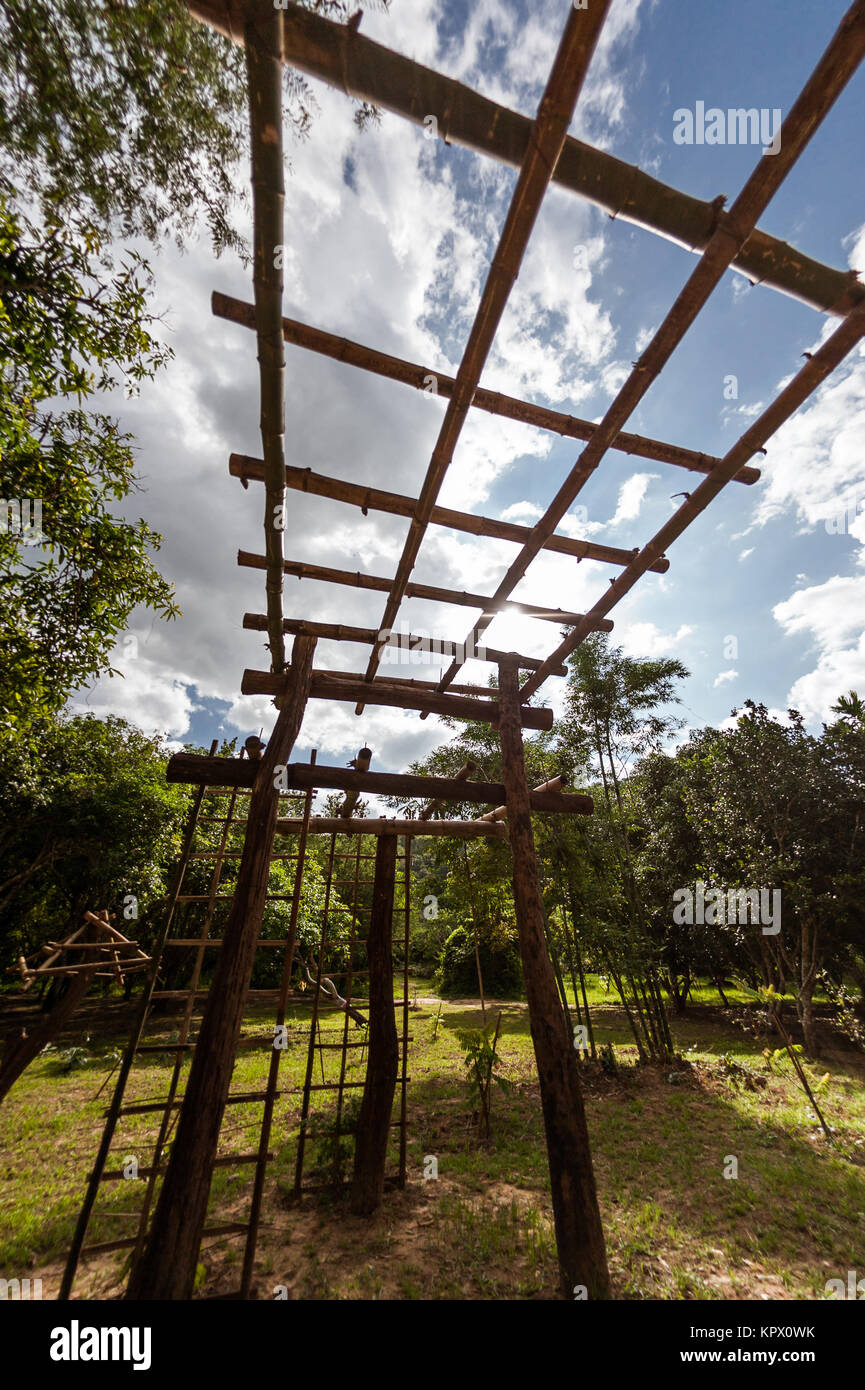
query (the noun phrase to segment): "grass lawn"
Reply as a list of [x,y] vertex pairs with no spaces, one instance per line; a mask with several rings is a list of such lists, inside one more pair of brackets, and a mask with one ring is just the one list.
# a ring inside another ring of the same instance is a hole
[[[669,1068],[638,1066],[624,1017],[595,979],[592,1000],[597,1040],[614,1046],[617,1068],[583,1064],[589,1126],[616,1298],[624,1299],[824,1299],[827,1280],[865,1269],[865,1057],[833,1046],[821,1063],[804,1065],[835,1139],[826,1141],[787,1059],[767,1065],[762,1049],[775,1044],[736,1029],[710,990],[698,991],[688,1013],[672,1022],[682,1061]],[[291,1200],[309,1011],[295,1009],[296,1033],[283,1057],[256,1271],[257,1294],[268,1299],[282,1286],[290,1298],[552,1298],[558,1290],[541,1109],[525,1004],[511,1001],[488,1007],[488,1017],[502,1011],[500,1046],[508,1092],[493,1091],[493,1142],[481,1145],[470,1108],[457,1030],[482,1022],[477,1001],[437,1000],[428,981],[416,979],[417,1007],[410,1012],[408,1186],[387,1192],[380,1212],[369,1221],[351,1217],[343,1195],[326,1193]],[[42,1054],[0,1106],[0,1277],[42,1277],[44,1298],[55,1296],[113,1080],[96,1096],[124,1042],[125,1024],[114,1035],[89,1039],[71,1029],[61,1045],[80,1044],[89,1056],[71,1070],[59,1054]],[[145,1183],[122,1179],[103,1185],[88,1241],[108,1241],[134,1234]],[[210,1238],[203,1246],[199,1288],[206,1297],[237,1289],[243,1240],[238,1236]],[[243,1034],[260,1042],[239,1052],[232,1090],[256,1090],[264,1084],[273,1034],[272,1015],[257,1010],[247,1015]],[[231,1162],[215,1171],[209,1223],[246,1219],[253,1168]],[[100,1297],[120,1291],[126,1255],[117,1252],[81,1261],[75,1296]],[[159,1116],[124,1117],[108,1166],[117,1172],[131,1155],[146,1166]],[[251,1153],[257,1146],[260,1104],[229,1106],[220,1153],[228,1157]],[[166,1089],[172,1063],[142,1054],[127,1087],[127,1103],[159,1099]],[[315,1135],[328,1121],[331,1093],[317,1092],[307,1147],[306,1177],[329,1172],[333,1144]],[[316,1081],[336,1075],[340,1053],[331,1049],[315,1056]],[[323,1020],[324,1039],[341,1037],[341,1016],[329,1013]],[[147,1038],[171,1039],[175,1019],[152,1024]],[[348,1080],[362,1079],[361,1050],[349,1052]],[[350,1140],[342,1156],[350,1173]]]

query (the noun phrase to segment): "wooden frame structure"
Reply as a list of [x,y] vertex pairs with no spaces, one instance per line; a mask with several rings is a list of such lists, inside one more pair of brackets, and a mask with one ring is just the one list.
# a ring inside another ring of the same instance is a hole
[[[369,1211],[380,1197],[382,1139],[395,1083],[393,1017],[384,982],[392,914],[392,861],[397,833],[507,834],[513,852],[514,898],[546,1134],[562,1290],[582,1285],[590,1297],[606,1297],[609,1281],[577,1065],[546,947],[531,820],[533,810],[588,810],[558,790],[528,790],[521,729],[551,727],[552,713],[528,703],[591,631],[610,629],[609,613],[644,573],[668,569],[667,549],[729,482],[752,485],[760,475],[750,461],[865,334],[865,289],[854,274],[820,264],[758,229],[757,221],[865,54],[865,0],[855,0],[783,123],[778,152],[761,158],[732,206],[691,198],[567,134],[610,0],[569,8],[561,41],[536,116],[522,116],[365,38],[354,21],[340,25],[291,3],[276,9],[272,0],[187,0],[191,13],[245,46],[249,82],[254,208],[254,306],[214,295],[214,313],[256,332],[260,373],[262,460],[232,455],[229,471],[244,483],[261,482],[265,496],[264,554],[240,554],[239,563],[265,571],[266,613],[246,615],[244,627],[266,631],[272,670],[244,674],[243,691],[273,696],[280,715],[262,762],[228,767],[225,760],[172,761],[171,777],[206,784],[210,777],[233,777],[250,792],[248,828],[230,916],[153,1222],[130,1281],[129,1298],[191,1297],[217,1141],[266,890],[267,868],[277,830],[330,833],[350,827],[352,817],[310,818],[308,789],[303,818],[279,818],[274,770],[307,787],[290,755],[308,698],[382,705],[487,722],[499,730],[504,778],[474,796],[494,809],[477,821],[368,821],[359,833],[378,833],[375,939],[382,949],[375,1054],[385,1098],[368,1072],[357,1211]],[[287,64],[418,124],[433,112],[442,137],[516,166],[520,172],[457,373],[453,378],[282,316],[282,263],[273,251],[283,243],[282,65]],[[699,258],[675,302],[599,423],[593,424],[482,388],[482,372],[546,191],[552,182],[691,249]],[[730,266],[840,319],[839,326],[722,459],[626,432],[627,422]],[[419,495],[414,499],[296,469],[284,456],[285,342],[418,389],[432,373],[447,405]],[[527,528],[441,508],[437,499],[469,412],[476,407],[584,442],[572,469],[536,525]],[[562,536],[556,528],[611,449],[692,471],[703,478],[657,535],[630,552]],[[586,615],[520,605],[522,611],[571,629],[544,660],[485,650],[498,669],[497,689],[453,684],[497,613],[514,608],[513,592],[542,550],[615,566],[619,571]],[[287,561],[283,546],[286,490],[406,517],[409,529],[393,577],[362,575]],[[437,682],[398,680],[379,671],[404,599],[415,595],[481,611],[465,640],[440,643],[451,664]],[[494,592],[483,596],[416,584],[411,575],[430,525],[514,542],[519,550]],[[369,629],[284,616],[284,574],[308,580],[351,585],[386,593],[380,625]],[[316,670],[312,658],[318,639],[369,646],[364,673]],[[470,776],[427,780],[416,791],[434,805],[473,798]],[[352,794],[385,786],[365,769],[351,777],[318,767],[304,775]],[[295,639],[290,662],[286,662],[285,634]]]

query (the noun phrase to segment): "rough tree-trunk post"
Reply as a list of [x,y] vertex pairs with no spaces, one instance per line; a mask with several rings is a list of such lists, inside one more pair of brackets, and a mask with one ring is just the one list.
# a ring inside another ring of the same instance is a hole
[[519,713],[520,702],[517,665],[502,662],[499,667],[500,736],[504,785],[507,793],[508,826],[513,858],[513,885],[520,949],[532,1036],[539,1077],[549,1163],[558,1256],[564,1294],[573,1298],[575,1286],[584,1286],[587,1298],[603,1298],[609,1295],[609,1279],[603,1231],[598,1206],[584,1106],[575,1055],[546,946]]
[[381,834],[377,842],[373,896],[367,945],[369,968],[369,1040],[366,1082],[357,1125],[351,1205],[356,1215],[370,1215],[380,1205],[383,1195],[388,1138],[399,1063],[399,1056],[393,990],[392,926],[398,836],[394,834]]
[[290,684],[250,795],[243,850],[230,913],[197,1040],[174,1143],[144,1254],[132,1273],[126,1295],[127,1299],[156,1300],[187,1299],[192,1295],[201,1236],[205,1221],[214,1161],[241,1028],[245,999],[251,976],[267,891],[272,844],[278,815],[279,794],[274,785],[276,768],[288,762],[304,714],[316,639],[296,638],[293,646]]

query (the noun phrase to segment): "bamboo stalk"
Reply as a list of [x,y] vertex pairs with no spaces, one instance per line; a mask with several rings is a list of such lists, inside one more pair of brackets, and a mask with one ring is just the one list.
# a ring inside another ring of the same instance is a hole
[[[433,382],[435,395],[448,399],[453,393],[456,379],[441,372],[383,352],[284,316],[282,323],[284,340],[290,344],[428,393]],[[593,422],[479,386],[471,402],[473,408],[553,432],[564,437],[589,441],[597,427]],[[637,434],[621,432],[613,447],[619,452],[708,474],[719,460],[714,456]],[[217,291],[212,294],[211,304],[213,315],[248,328],[254,327],[254,312],[251,305]],[[760,478],[760,469],[745,467],[736,480],[751,485]],[[293,486],[288,474],[307,471],[287,468],[288,485]],[[436,513],[447,510],[436,507]],[[245,457],[233,455],[232,460]]]
[[[365,515],[370,510],[411,518],[417,507],[416,498],[318,474],[309,469],[286,466],[286,484],[289,488],[358,506]],[[531,527],[457,511],[436,505],[430,517],[430,523],[470,534],[522,544],[531,533]],[[618,565],[628,564],[633,552],[621,548],[552,534],[543,547],[552,552]],[[263,480],[264,472],[262,461],[246,455],[231,454],[228,471],[245,483]],[[669,567],[669,561],[663,557],[655,565],[656,572],[665,573]],[[712,468],[706,467],[695,471],[710,473]]]
[[[390,594],[389,605],[398,589],[397,580],[302,562],[285,560],[283,564],[284,572],[299,579],[306,579]],[[487,596],[411,582],[405,585],[404,596],[481,609],[486,612],[493,609],[493,601]],[[495,605],[494,611],[490,611],[490,623],[499,612],[517,613],[559,624],[567,624],[581,621],[585,615],[553,608],[506,600]],[[268,569],[267,557],[240,550],[238,554],[238,565],[248,568]],[[612,631],[612,623],[605,622],[597,630]],[[465,659],[472,659],[474,649],[466,649]],[[380,631],[389,633],[393,630],[384,623]]]
[[[505,825],[474,820],[439,820],[423,822],[407,819],[313,817],[309,824],[309,834],[380,835],[384,834],[407,835],[417,838],[433,836],[438,837],[449,836],[455,838],[507,838]],[[298,833],[302,823],[298,818],[286,818],[278,820],[276,833],[282,835]]]
[[282,105],[282,12],[272,7],[268,16],[246,26],[245,43],[250,121],[253,201],[255,323],[257,335],[261,403],[260,426],[264,460],[265,488],[264,530],[267,559],[266,585],[269,643],[273,670],[280,671],[286,666],[282,621],[285,434],[285,357],[281,326],[283,283],[282,260],[275,250],[284,243],[283,118]]
[[[283,630],[289,634],[319,637],[343,642],[374,645],[379,644],[388,649],[408,651],[413,650],[427,652],[431,655],[455,656],[459,645],[449,640],[405,633],[394,634],[383,642],[381,630],[339,624],[321,623],[303,619],[283,619]],[[516,656],[520,668],[535,671],[542,665],[541,659],[528,657],[520,654],[505,653],[485,645],[483,658],[477,653],[471,654],[474,660],[484,659],[494,664],[507,657]],[[267,615],[246,613],[243,620],[244,630],[267,631]],[[567,667],[563,665],[552,673],[561,676],[567,675]]]
[[[292,3],[285,6],[286,63],[349,94],[422,126],[429,113],[437,115],[440,134],[448,144],[462,145],[514,166],[522,164],[531,131],[530,118],[506,108],[459,83],[374,42],[347,25],[335,23]],[[713,203],[679,191],[618,158],[568,136],[552,176],[556,185],[585,197],[615,217],[700,253],[717,227],[730,218]],[[822,264],[775,237],[755,228],[737,254],[733,266],[756,284],[766,285],[822,311],[842,315],[865,297],[865,289],[854,273]],[[244,39],[237,0],[186,0],[191,13],[240,43]],[[272,0],[250,0],[251,9],[266,12]]]

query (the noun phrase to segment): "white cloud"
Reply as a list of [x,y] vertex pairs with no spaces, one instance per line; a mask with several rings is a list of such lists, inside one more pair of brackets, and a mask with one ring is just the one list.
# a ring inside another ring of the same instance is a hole
[[754,547],[750,547],[742,550],[739,555],[739,562],[743,561],[749,557],[754,551]]
[[112,715],[120,716],[149,734],[166,734],[174,741],[181,740],[188,731],[191,717],[196,708],[190,693],[190,675],[179,672],[173,674],[165,670],[161,663],[144,655],[139,645],[137,653],[121,643],[112,654],[111,665],[123,675],[102,677],[88,690],[77,693],[69,703],[72,714],[93,714],[103,718]]
[[650,658],[667,655],[695,630],[691,625],[683,624],[673,633],[664,633],[652,621],[629,622],[623,629],[620,635],[622,646],[627,655]]
[[734,669],[729,669],[718,674],[713,681],[713,688],[716,688],[737,678],[739,673]]
[[501,512],[501,520],[508,521],[530,522],[542,516],[542,508],[537,504],[524,500],[512,504]]

